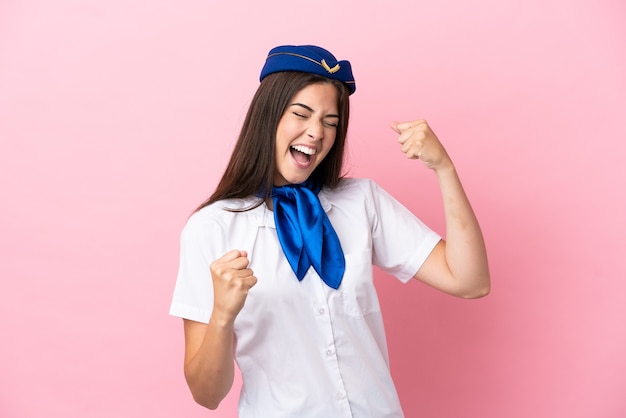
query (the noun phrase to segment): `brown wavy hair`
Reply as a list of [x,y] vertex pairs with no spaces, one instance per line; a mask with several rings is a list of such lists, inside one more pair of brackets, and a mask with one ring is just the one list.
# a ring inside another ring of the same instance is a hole
[[278,72],[265,77],[253,97],[236,144],[226,169],[214,193],[198,207],[196,211],[217,201],[230,198],[244,198],[252,196],[259,196],[259,202],[246,210],[257,207],[270,197],[275,171],[275,146],[278,123],[295,95],[308,85],[319,83],[331,83],[337,88],[338,96],[339,121],[335,141],[329,153],[311,175],[310,179],[316,182],[323,187],[335,187],[342,177],[342,170],[349,117],[349,94],[346,86],[341,82],[310,73],[294,72]]

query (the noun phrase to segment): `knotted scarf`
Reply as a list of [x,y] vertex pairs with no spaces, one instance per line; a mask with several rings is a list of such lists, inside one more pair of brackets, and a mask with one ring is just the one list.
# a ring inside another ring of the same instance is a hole
[[278,237],[284,253],[298,280],[302,280],[311,265],[325,283],[332,288],[338,289],[345,270],[345,259],[338,237],[327,215],[323,209],[317,195],[320,189],[310,182],[300,184],[272,187],[272,195],[274,210],[274,216]]

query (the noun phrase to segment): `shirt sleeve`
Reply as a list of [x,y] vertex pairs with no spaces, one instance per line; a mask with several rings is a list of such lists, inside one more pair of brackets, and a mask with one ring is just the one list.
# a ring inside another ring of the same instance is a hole
[[208,323],[213,307],[213,293],[212,280],[210,272],[210,265],[213,261],[221,256],[221,245],[224,241],[223,236],[223,231],[218,222],[206,219],[199,213],[195,213],[189,220],[183,229],[180,239],[180,253],[179,268],[176,283],[170,308],[170,315],[205,323]]
[[404,283],[408,282],[414,276],[442,237],[432,230],[405,207],[377,184],[371,181],[371,188],[372,196],[368,200],[370,204],[370,217],[372,224],[373,256],[373,263],[386,272],[395,276]]

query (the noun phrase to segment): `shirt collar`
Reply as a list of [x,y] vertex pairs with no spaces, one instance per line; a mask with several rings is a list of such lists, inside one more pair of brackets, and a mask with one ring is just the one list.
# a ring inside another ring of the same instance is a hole
[[[248,213],[256,222],[258,226],[270,227],[276,229],[275,223],[274,216],[273,212],[268,209],[265,203],[252,210],[247,212],[241,212],[243,213]],[[332,209],[332,204],[326,195],[325,190],[321,190],[318,195],[321,205],[325,212],[327,213]],[[243,204],[250,205],[254,204],[253,200],[249,200],[245,199]]]

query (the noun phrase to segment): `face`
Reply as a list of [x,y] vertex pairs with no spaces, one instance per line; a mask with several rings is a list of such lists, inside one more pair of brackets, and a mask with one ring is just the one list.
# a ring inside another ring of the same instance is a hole
[[290,102],[280,120],[277,127],[275,152],[276,170],[274,177],[274,185],[297,184],[306,181],[318,165],[323,161],[335,142],[339,120],[338,107],[338,93],[336,87],[329,83],[310,84],[298,92]]

